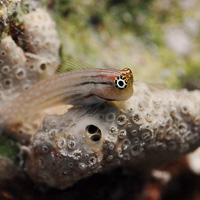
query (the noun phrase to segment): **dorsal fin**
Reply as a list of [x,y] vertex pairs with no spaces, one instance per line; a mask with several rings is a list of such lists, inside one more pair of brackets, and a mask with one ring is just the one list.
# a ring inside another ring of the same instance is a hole
[[85,62],[81,61],[74,60],[73,58],[69,57],[64,57],[62,58],[61,59],[61,64],[57,71],[57,73],[63,73],[69,71],[75,70],[86,69],[95,68],[95,66],[93,67],[88,64],[85,64]]

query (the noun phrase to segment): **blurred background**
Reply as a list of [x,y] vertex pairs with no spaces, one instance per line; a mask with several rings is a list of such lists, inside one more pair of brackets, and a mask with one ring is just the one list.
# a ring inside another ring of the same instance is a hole
[[146,81],[156,83],[165,83],[171,88],[180,88],[184,87],[191,89],[200,88],[200,14],[200,2],[197,0],[109,0],[61,0],[57,1],[53,0],[44,0],[43,5],[47,6],[56,21],[62,43],[62,48],[61,52],[64,58],[72,58],[82,63],[87,63],[91,66],[98,67],[106,67],[121,68],[125,66],[132,68],[136,81]]
[[[61,41],[61,48],[60,53],[62,60],[62,67],[65,67],[65,60],[72,59],[83,65],[88,65],[94,67],[99,67],[120,68],[129,67],[133,70],[135,81],[146,81],[152,83],[165,83],[168,87],[173,89],[186,88],[190,90],[200,88],[200,0],[81,0],[34,0],[49,10],[56,23]],[[171,176],[169,181],[164,178],[166,174],[158,176],[154,173],[145,174],[143,171],[118,168],[112,171],[102,174],[97,174],[87,179],[81,180],[72,187],[62,191],[44,188],[31,182],[24,181],[24,179],[18,179],[5,182],[0,181],[0,199],[12,200],[35,199],[57,199],[61,200],[90,199],[107,199],[162,200],[186,200],[190,199],[195,200],[200,200],[200,175],[192,172],[188,166],[187,160],[184,157],[174,163],[166,166],[165,171]],[[0,149],[0,154],[10,158],[18,148],[10,148],[11,144],[1,140]],[[67,70],[74,70],[72,66]],[[0,173],[4,173],[0,168]],[[12,0],[4,0],[8,2]],[[31,0],[24,0],[28,2]]]

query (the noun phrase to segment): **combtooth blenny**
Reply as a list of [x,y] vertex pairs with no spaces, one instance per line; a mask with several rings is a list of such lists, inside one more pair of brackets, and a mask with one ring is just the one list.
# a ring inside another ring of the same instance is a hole
[[42,110],[63,103],[73,105],[86,105],[97,104],[102,103],[106,101],[123,101],[127,99],[132,96],[133,92],[133,76],[131,70],[128,68],[124,68],[123,70],[109,69],[91,69],[79,70],[56,75],[48,79],[42,81],[37,84],[33,85],[29,90],[25,91],[16,98],[4,105],[1,109],[0,116],[1,114],[0,123],[1,126],[15,125],[16,123],[23,122],[27,117],[31,116],[34,112]]

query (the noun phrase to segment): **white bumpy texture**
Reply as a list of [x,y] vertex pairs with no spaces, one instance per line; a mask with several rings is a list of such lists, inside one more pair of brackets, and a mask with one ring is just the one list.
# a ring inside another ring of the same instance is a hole
[[[28,174],[32,180],[45,184],[51,187],[56,187],[60,189],[65,189],[79,180],[98,172],[104,171],[119,165],[148,169],[192,151],[199,146],[200,140],[199,136],[200,128],[200,91],[189,92],[186,90],[177,91],[158,88],[149,84],[139,82],[134,84],[134,92],[133,96],[122,104],[118,104],[106,103],[100,106],[82,107],[75,107],[70,110],[64,115],[59,115],[47,116],[37,132],[32,138],[29,146],[22,148],[26,154],[24,162],[24,169]],[[24,45],[20,47],[16,44],[12,38],[8,36],[1,40],[0,47],[0,105],[4,106],[6,101],[11,101],[23,91],[29,88],[35,83],[53,74],[57,68],[59,63],[59,52],[60,42],[57,35],[55,24],[47,12],[38,8],[34,8],[33,10],[24,16],[24,34],[22,40]],[[21,132],[21,138],[26,137]],[[16,132],[15,137],[19,137]],[[26,124],[26,120],[22,123]]]
[[[23,47],[19,47],[10,36],[6,37],[1,40],[0,47],[0,102],[6,102],[10,100],[19,95],[22,91],[26,90],[31,87],[31,85],[55,73],[58,67],[60,62],[59,55],[60,41],[59,41],[55,25],[55,23],[47,12],[41,9],[37,8],[24,16],[24,25],[25,29],[24,33],[20,39],[23,43]],[[22,50],[25,46],[26,51]]]
[[130,99],[122,104],[117,105],[108,103],[103,104],[100,108],[74,108],[64,115],[47,116],[42,127],[34,136],[29,147],[25,168],[31,178],[38,182],[44,183],[49,186],[63,189],[73,184],[77,181],[92,174],[103,171],[119,165],[126,165],[133,168],[138,167],[148,169],[170,160],[176,159],[181,155],[185,154],[193,150],[199,146],[200,139],[199,135],[200,129],[200,91],[196,91],[190,92],[186,90],[177,91],[173,90],[162,89],[143,83],[138,82],[134,87],[134,94]]

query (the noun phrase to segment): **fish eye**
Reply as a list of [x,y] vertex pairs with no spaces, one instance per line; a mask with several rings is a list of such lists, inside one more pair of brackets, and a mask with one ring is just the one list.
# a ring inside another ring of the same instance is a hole
[[116,78],[114,83],[116,88],[119,89],[125,89],[127,86],[127,82],[125,77],[120,76]]

